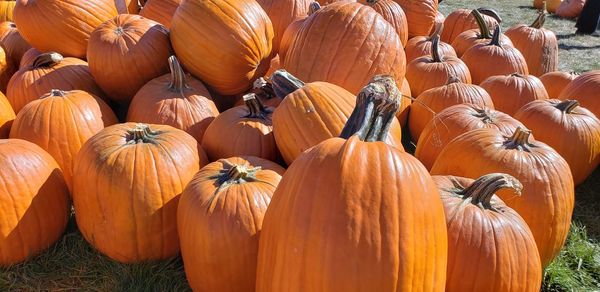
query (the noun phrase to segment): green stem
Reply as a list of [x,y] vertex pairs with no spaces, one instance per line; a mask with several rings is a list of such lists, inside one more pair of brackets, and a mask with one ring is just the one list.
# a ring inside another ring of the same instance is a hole
[[284,98],[291,93],[303,87],[305,83],[300,80],[288,72],[282,69],[281,69],[274,72],[271,78],[271,81],[275,95],[279,98],[283,99]]

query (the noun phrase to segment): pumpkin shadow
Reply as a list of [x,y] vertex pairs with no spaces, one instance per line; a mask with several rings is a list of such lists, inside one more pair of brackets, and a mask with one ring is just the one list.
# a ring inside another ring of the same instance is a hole
[[576,197],[573,215],[573,220],[585,226],[588,236],[596,241],[600,241],[600,211],[600,200],[597,199],[600,194],[600,168],[597,168],[585,181],[576,188]]

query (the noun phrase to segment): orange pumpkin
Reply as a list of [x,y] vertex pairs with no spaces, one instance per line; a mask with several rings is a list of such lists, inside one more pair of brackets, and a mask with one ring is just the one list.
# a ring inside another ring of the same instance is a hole
[[401,6],[396,2],[392,0],[361,0],[358,2],[369,6],[379,13],[387,21],[394,27],[396,31],[399,36],[403,46],[406,46],[408,39],[408,24],[406,15],[403,10]]
[[11,22],[2,22],[0,25],[0,43],[6,54],[6,58],[7,68],[0,77],[0,84],[2,92],[6,92],[6,86],[9,80],[15,72],[19,69],[19,64],[24,53],[32,47],[21,37],[21,36],[17,29],[15,24]]
[[0,91],[0,139],[4,139],[8,137],[10,132],[11,126],[15,118],[15,113],[6,97]]
[[162,24],[167,28],[171,28],[171,22],[174,15],[182,0],[148,0],[144,5],[139,14],[142,16],[155,21]]
[[127,114],[127,121],[134,122],[169,125],[185,131],[196,139],[200,143],[208,126],[219,113],[213,101],[209,92],[201,81],[194,78],[184,72],[175,56],[170,56],[168,61],[171,73],[154,79],[144,85],[133,98]]
[[451,106],[466,103],[482,106],[481,107],[495,108],[492,100],[487,92],[479,86],[463,83],[455,77],[450,77],[446,85],[430,89],[425,91],[417,97],[411,105],[409,117],[409,127],[412,138],[414,142],[418,141],[421,134],[427,125],[434,117],[434,115]]
[[[309,9],[307,17],[297,19],[289,24],[282,35],[281,40],[279,44],[279,49],[278,53],[280,60],[280,64],[283,65],[286,55],[292,42],[294,38],[298,33],[304,23],[308,17],[312,15],[322,7],[318,2],[312,2],[309,7]],[[266,74],[266,76],[271,76],[273,72]]]
[[419,138],[416,148],[415,155],[424,165],[427,169],[431,169],[440,152],[444,149],[446,145],[455,138],[472,130],[484,128],[489,128],[496,129],[505,135],[511,135],[519,127],[524,127],[522,123],[506,114],[496,110],[478,105],[468,104],[459,104],[447,108],[441,111],[426,125]]
[[403,82],[402,86],[400,89],[402,96],[400,108],[397,113],[396,116],[398,119],[402,128],[406,125],[413,97],[409,82],[408,82],[406,78],[405,78]]
[[549,99],[548,94],[540,80],[536,77],[532,75],[525,76],[518,74],[512,74],[508,75],[502,75],[489,77],[479,85],[483,88],[490,94],[496,110],[498,110],[512,116],[523,106],[531,101]]
[[11,78],[12,65],[10,64],[10,60],[6,54],[4,49],[0,46],[0,90],[4,91],[10,78]]
[[400,85],[405,73],[406,62],[401,41],[393,26],[374,10],[362,4],[349,2],[337,2],[326,6],[316,12],[304,22],[303,26],[294,38],[285,58],[283,68],[306,82],[321,81],[335,84],[355,94],[376,74],[388,74],[393,76]]
[[517,212],[506,205],[495,193],[500,190],[512,191],[519,195],[523,187],[519,181],[510,175],[498,173],[493,173],[482,176],[476,180],[452,176],[434,176],[433,179],[440,190],[446,216],[446,225],[448,229],[448,263],[446,291],[526,291],[535,292],[540,291],[542,272],[540,259],[534,238],[527,224]]
[[[479,25],[475,16],[473,15],[472,10],[463,9],[459,9],[450,13],[446,18],[443,26],[444,28],[441,34],[441,41],[448,43],[452,43],[457,36],[462,33],[468,30],[474,29],[478,29]],[[486,25],[485,27],[494,27],[498,25],[498,21],[494,17],[486,15],[481,15]],[[483,8],[478,9],[480,13],[483,9]]]
[[579,101],[583,107],[589,110],[597,116],[600,116],[600,99],[598,95],[600,91],[600,70],[594,70],[582,74],[569,83],[560,94],[558,99],[564,100],[571,99]]
[[114,0],[97,0],[91,1],[69,0],[18,0],[14,10],[14,21],[17,25],[22,36],[29,44],[43,52],[54,51],[69,57],[85,58],[88,41],[93,30],[105,21],[115,17],[118,13]]
[[0,220],[0,266],[11,266],[38,254],[50,246],[61,237],[67,224],[70,212],[69,193],[60,169],[52,157],[39,147],[32,143],[17,139],[1,139],[0,144],[0,164],[2,168],[0,175],[0,203],[3,207]]
[[534,0],[533,3],[533,7],[537,9],[545,9],[549,12],[551,13],[555,13],[557,8],[559,7],[562,1],[563,0]]
[[0,1],[0,20],[1,22],[8,21],[12,21],[13,17],[13,11],[16,4],[16,0],[4,0]]
[[600,120],[592,113],[586,109],[579,106],[579,102],[574,100],[537,100],[529,103],[523,107],[514,116],[535,133],[536,139],[547,144],[557,151],[569,164],[575,184],[580,184],[595,170],[600,163]]
[[183,1],[173,17],[170,36],[173,47],[178,57],[184,66],[188,70],[196,77],[202,80],[219,94],[232,95],[241,93],[252,87],[252,82],[266,73],[272,60],[273,28],[268,16],[255,0],[209,0],[207,1]]
[[70,91],[52,90],[51,92],[27,104],[18,114],[11,129],[10,137],[29,141],[36,144],[53,156],[63,172],[64,178],[68,186],[72,190],[72,174],[73,162],[78,152],[87,140],[101,130],[118,122],[116,117],[108,105],[104,103],[101,99],[86,92],[78,90]]
[[177,214],[182,255],[187,279],[192,289],[211,291],[254,291],[255,287],[259,240],[264,216],[272,196],[285,170],[275,163],[263,159],[247,156],[249,157],[231,157],[208,164],[199,171],[188,185],[181,197]]
[[530,131],[519,128],[511,136],[507,136],[494,129],[479,129],[468,132],[452,140],[441,152],[432,168],[431,173],[435,175],[453,175],[471,178],[476,178],[489,173],[500,172],[510,174],[519,180],[523,185],[523,191],[521,196],[517,197],[510,193],[503,191],[497,193],[507,205],[519,213],[527,223],[534,236],[543,266],[547,265],[557,256],[565,241],[569,230],[574,203],[574,188],[573,179],[568,164],[555,150],[543,143],[533,140],[530,136]]
[[[478,28],[464,31],[456,36],[451,43],[456,52],[459,57],[462,57],[467,50],[476,45],[481,44],[489,44],[493,37],[492,33],[490,31],[491,25],[495,25],[492,27],[499,27],[498,22],[494,23],[486,21],[486,20],[480,11],[476,9],[471,11],[471,15],[475,18]],[[513,46],[511,40],[503,34],[499,34],[499,42],[506,46]]]
[[586,2],[586,0],[563,0],[560,5],[556,10],[556,15],[563,18],[574,18],[578,17],[581,13]]
[[23,55],[19,64],[19,68],[18,69],[26,67],[32,64],[35,59],[40,55],[43,53],[34,48],[30,48],[30,49],[26,51]]
[[264,218],[259,247],[256,291],[273,291],[440,291],[444,289],[447,254],[447,239],[442,202],[437,189],[426,169],[411,155],[383,143],[400,103],[394,78],[378,76],[361,91],[357,98],[356,107],[339,138],[330,138],[302,154],[287,170],[276,190]]
[[[419,36],[411,38],[408,42],[405,49],[407,61],[409,63],[418,58],[425,56],[429,56],[433,53],[432,48],[433,38],[439,35],[440,30],[444,27],[438,26],[436,30],[432,34],[428,36]],[[448,44],[443,42],[439,42],[438,47],[439,45],[440,55],[446,57],[458,57],[452,46]]]
[[434,31],[436,27],[440,26],[444,26],[443,25],[445,21],[445,16],[442,12],[438,11],[437,11],[435,20],[434,25],[434,26],[430,32],[430,33]]
[[407,18],[409,32],[408,30],[409,39],[417,36],[421,36],[428,35],[434,27],[438,9],[438,0],[393,0],[401,6],[405,13]]
[[48,93],[53,89],[57,89],[66,91],[73,90],[83,90],[98,96],[103,96],[103,92],[99,88],[89,70],[88,65],[85,61],[78,59],[69,57],[65,58],[57,53],[52,52],[40,54],[28,65],[23,67],[16,72],[10,80],[7,87],[7,97],[16,113],[17,113],[28,103]]
[[559,71],[553,71],[555,72],[550,72],[543,75],[539,77],[540,80],[543,84],[550,98],[555,99],[559,97],[563,89],[572,81],[579,76],[578,74]]
[[270,19],[274,30],[273,47],[273,52],[276,53],[279,51],[279,46],[285,31],[289,25],[297,19],[307,17],[309,11],[309,7],[312,0],[256,0],[266,12]]

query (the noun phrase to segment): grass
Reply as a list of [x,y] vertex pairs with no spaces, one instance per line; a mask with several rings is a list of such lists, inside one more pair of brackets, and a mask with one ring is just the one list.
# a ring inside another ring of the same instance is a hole
[[[129,265],[119,264],[98,253],[90,246],[83,239],[72,220],[63,238],[46,252],[25,263],[0,270],[0,291],[22,291],[41,290],[64,291],[83,290],[98,291],[190,291],[185,279],[181,258],[176,258],[168,261]],[[600,239],[600,171],[596,171],[583,185],[577,187],[574,221],[567,243],[559,256],[544,272],[543,291],[600,291],[600,247],[597,243]],[[574,21],[548,17],[546,27],[556,32],[560,43],[560,70],[581,72],[600,68],[600,37],[574,35]],[[505,29],[518,22],[530,23],[535,19],[536,11],[529,8],[530,1],[501,0],[445,0],[439,9],[446,14],[455,9],[462,8],[493,7],[501,13],[505,21],[503,25]]]

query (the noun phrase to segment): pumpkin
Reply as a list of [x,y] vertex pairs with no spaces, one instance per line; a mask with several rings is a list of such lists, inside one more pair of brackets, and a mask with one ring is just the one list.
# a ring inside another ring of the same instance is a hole
[[581,184],[597,167],[600,163],[600,120],[588,110],[580,106],[577,100],[538,100],[526,104],[514,116],[535,133],[535,138],[547,144],[557,151],[568,163],[576,185]]
[[200,143],[208,126],[219,113],[213,101],[209,92],[201,81],[185,73],[175,56],[170,56],[168,61],[171,73],[154,79],[144,85],[133,98],[127,114],[127,121],[144,123],[169,125],[185,131],[196,139]]
[[13,17],[13,11],[16,4],[16,0],[3,0],[1,1],[0,2],[0,22],[8,21],[12,21]]
[[406,15],[399,4],[392,0],[361,0],[358,2],[369,6],[379,13],[387,21],[394,27],[396,31],[399,36],[403,46],[406,46],[408,39],[408,24]]
[[151,80],[169,72],[167,60],[172,53],[167,29],[158,23],[138,15],[122,14],[102,24],[93,31],[90,37],[87,56],[91,73],[98,84],[111,100],[121,104],[128,104],[141,87]]
[[600,91],[600,70],[593,70],[582,74],[569,83],[560,94],[558,99],[564,100],[569,99],[578,100],[581,104],[581,106],[589,110],[597,116],[600,116],[600,98],[597,96]]
[[2,168],[0,175],[0,204],[3,206],[0,223],[0,266],[10,266],[24,261],[40,253],[59,239],[62,235],[67,224],[70,212],[69,193],[60,169],[52,157],[39,147],[32,143],[17,139],[1,139],[0,144],[0,164]]
[[545,9],[549,12],[551,13],[555,13],[557,9],[561,4],[562,0],[534,0],[533,3],[533,7],[537,9]]
[[437,10],[434,26],[430,32],[430,33],[436,30],[434,29],[439,26],[443,26],[443,25],[445,21],[445,16],[442,12],[438,11]]
[[12,70],[9,57],[6,54],[4,49],[0,46],[0,90],[5,91],[8,82],[11,77]]
[[482,88],[478,86],[464,83],[454,77],[450,77],[446,85],[430,89],[425,91],[417,97],[411,105],[409,117],[409,128],[413,141],[417,142],[426,125],[434,118],[434,115],[451,106],[466,103],[488,107],[494,109],[494,105],[488,93]]
[[418,36],[428,35],[434,27],[438,9],[438,0],[393,0],[400,5],[406,14],[408,25],[408,31],[409,39]]
[[255,287],[259,240],[264,216],[272,196],[285,170],[275,163],[263,159],[247,156],[249,157],[231,157],[208,164],[199,171],[188,185],[181,197],[177,214],[182,254],[186,275],[192,289],[211,291],[254,291]]
[[[490,27],[488,23],[480,11],[476,9],[471,11],[471,14],[475,19],[479,29],[473,29],[467,30],[457,35],[452,42],[451,45],[455,50],[458,56],[462,57],[467,50],[476,45],[481,44],[489,44],[493,37],[493,35],[490,31]],[[503,34],[499,34],[499,43],[505,46],[513,46],[512,42],[507,36]],[[499,24],[495,23],[495,27],[499,27]]]
[[114,260],[126,263],[165,259],[176,256],[179,251],[176,217],[177,207],[180,195],[199,168],[207,163],[205,155],[193,137],[183,131],[170,126],[124,123],[105,128],[88,140],[81,149],[75,161],[73,180],[73,201],[76,212],[77,224],[84,238],[99,251]]
[[582,11],[585,4],[586,0],[563,0],[559,6],[556,10],[556,15],[563,18],[575,18],[579,16]]
[[550,30],[543,28],[545,20],[545,13],[541,12],[535,22],[530,26],[522,24],[518,24],[507,30],[505,34],[510,38],[515,48],[521,51],[527,63],[528,70],[530,74],[538,77],[546,73],[555,71],[558,67],[558,42],[555,34]]
[[447,237],[442,203],[436,186],[425,168],[413,156],[383,142],[400,104],[394,77],[377,77],[358,94],[355,108],[339,138],[330,138],[300,155],[287,170],[276,190],[264,218],[259,247],[256,291],[270,291],[440,291],[444,289],[447,254]]
[[[315,12],[321,8],[320,4],[317,2],[312,2],[309,7],[308,16],[303,18],[298,19],[292,22],[285,30],[282,36],[279,46],[279,52],[280,64],[282,65],[290,45],[292,43],[293,39],[301,28],[306,19],[310,16]],[[274,71],[270,73],[267,73],[266,76],[271,76]]]
[[[356,96],[340,87],[330,83],[322,82],[304,83],[289,73],[283,70],[279,70],[273,75],[272,80],[276,95],[281,98],[285,97],[281,103],[273,112],[273,132],[277,146],[283,158],[289,166],[301,153],[325,140],[339,135],[351,114],[356,102]],[[386,139],[387,143],[402,150],[401,138],[402,132],[399,122],[394,118],[391,123],[391,128]],[[400,95],[399,91],[394,93]]]
[[15,113],[6,97],[0,91],[0,139],[4,139],[8,137],[13,121],[15,118]]
[[508,206],[518,212],[527,223],[534,236],[543,266],[547,266],[558,254],[566,239],[571,221],[574,203],[574,188],[573,179],[568,164],[557,152],[547,145],[531,138],[531,132],[519,127],[511,136],[507,136],[494,129],[479,129],[468,132],[452,140],[440,153],[432,168],[431,173],[435,175],[453,175],[471,178],[476,178],[489,173],[500,172],[510,174],[523,183],[523,191],[521,196],[517,197],[510,193],[502,191],[497,193]]
[[347,90],[356,95],[361,89],[375,74],[388,74],[393,76],[400,85],[405,73],[405,66],[406,62],[401,41],[393,26],[374,10],[362,4],[349,2],[336,2],[320,9],[307,19],[291,43],[282,67],[305,82],[323,81],[335,84]]
[[511,135],[519,127],[524,127],[522,123],[506,114],[496,110],[478,105],[468,104],[459,104],[447,108],[439,112],[426,126],[419,137],[416,148],[415,155],[424,165],[427,169],[431,169],[436,159],[440,153],[450,141],[459,136],[472,130],[484,128],[490,128],[499,130],[504,135]]
[[89,70],[88,65],[85,61],[75,58],[68,57],[64,58],[60,54],[53,52],[37,55],[30,64],[19,69],[10,80],[7,87],[7,97],[16,113],[17,113],[29,102],[35,100],[54,89],[58,89],[66,91],[75,90],[83,90],[98,96],[104,96],[96,83]]
[[493,173],[482,176],[475,180],[451,176],[434,176],[433,178],[440,191],[446,217],[446,223],[448,234],[448,264],[446,286],[446,291],[540,291],[542,272],[540,259],[534,238],[527,224],[517,212],[506,205],[495,193],[502,190],[519,194],[523,187],[519,181],[510,175],[499,173]]
[[26,41],[34,47],[43,52],[54,51],[69,57],[85,58],[88,41],[93,30],[104,22],[114,17],[118,14],[114,0],[97,0],[91,1],[69,0],[18,0],[14,10],[14,21],[18,27],[21,34]]
[[17,29],[15,24],[11,22],[2,22],[0,25],[0,43],[6,54],[6,58],[7,68],[0,77],[0,83],[2,86],[1,91],[6,93],[6,86],[9,80],[15,72],[19,69],[19,64],[24,53],[31,48],[31,47],[21,36]]
[[[450,13],[446,18],[443,25],[444,28],[441,34],[441,41],[448,43],[452,43],[457,36],[462,33],[468,30],[474,29],[478,29],[479,25],[476,18],[470,10],[464,9],[459,9]],[[482,15],[485,25],[485,27],[493,27],[497,26],[499,22],[495,18],[491,16],[486,15]],[[478,11],[480,12],[484,9],[479,7]]]
[[232,95],[241,93],[252,87],[252,82],[267,73],[272,57],[273,26],[266,13],[255,0],[209,0],[207,1],[183,1],[173,17],[170,36],[173,47],[178,57],[184,66],[188,70],[196,77],[202,80],[219,94]]
[[108,105],[104,103],[101,99],[86,92],[78,90],[69,91],[53,90],[51,92],[27,104],[17,115],[10,132],[10,137],[29,141],[36,144],[53,156],[62,170],[67,185],[72,190],[72,172],[73,162],[77,154],[85,142],[99,131],[106,127],[117,123],[117,118]]
[[560,95],[560,94],[565,87],[579,75],[577,74],[559,71],[550,72],[538,77],[543,84],[550,98],[557,99]]
[[445,85],[450,76],[454,76],[462,82],[469,84],[471,83],[471,77],[468,68],[459,58],[451,56],[443,56],[439,47],[439,35],[435,35],[432,40],[431,55],[417,58],[409,63],[406,70],[406,78],[411,85],[411,90],[414,95],[418,96],[423,92],[429,89]]
[[413,97],[409,82],[408,82],[406,78],[405,78],[401,87],[400,90],[402,94],[401,104],[396,116],[398,119],[402,128],[406,125]]
[[167,28],[171,28],[171,21],[174,15],[182,0],[148,0],[145,4],[141,10],[139,14],[142,16],[155,21],[162,24]]
[[[439,32],[444,28],[442,26],[438,26],[436,30],[432,34],[428,36],[419,36],[411,38],[408,42],[405,49],[407,61],[409,63],[418,58],[425,56],[429,56],[433,53],[432,49],[433,39],[434,37],[439,36]],[[440,56],[457,57],[457,55],[452,46],[448,44],[443,42],[439,42],[438,46],[440,51]]]
[[490,43],[488,44],[479,44],[474,46],[467,50],[461,58],[468,67],[474,84],[480,84],[489,77],[497,75],[501,75],[515,73],[525,75],[529,74],[527,64],[523,56],[517,49],[512,46],[502,44],[499,40],[500,33],[500,26],[498,26]]
[[309,7],[312,1],[313,0],[257,0],[257,1],[265,11],[270,19],[272,24],[274,33],[273,42],[273,52],[276,53],[279,51],[279,46],[285,31],[289,25],[297,19],[307,17],[309,12]]
[[331,4],[337,2],[345,1],[349,2],[352,1],[356,2],[356,0],[315,0],[321,5],[326,5]]
[[35,59],[40,55],[43,53],[34,48],[30,48],[30,49],[26,51],[23,55],[19,64],[19,68],[18,69],[26,67],[32,64]]
[[512,116],[523,106],[531,101],[549,99],[548,94],[540,80],[536,77],[532,75],[509,74],[511,75],[502,75],[489,77],[479,85],[483,88],[490,94],[496,110],[498,110]]

